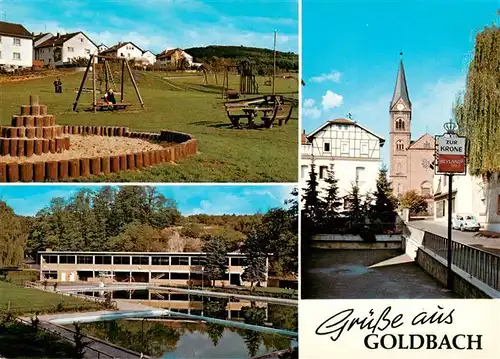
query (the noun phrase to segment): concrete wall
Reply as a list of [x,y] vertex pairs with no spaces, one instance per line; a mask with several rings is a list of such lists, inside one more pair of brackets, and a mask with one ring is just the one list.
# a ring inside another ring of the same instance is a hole
[[[439,256],[429,249],[424,246],[424,241],[425,231],[413,227],[408,225],[403,236],[403,249],[407,255],[414,259],[419,266],[436,279],[443,284],[447,284],[447,260]],[[453,291],[457,294],[464,298],[500,298],[500,293],[456,266],[453,264],[452,269],[454,274],[453,283]]]
[[361,250],[374,249],[372,250],[381,249],[402,249],[402,240],[393,240],[395,241],[371,242],[365,242],[361,241],[357,242],[349,241],[313,241],[311,245],[312,248],[325,249],[357,249]]

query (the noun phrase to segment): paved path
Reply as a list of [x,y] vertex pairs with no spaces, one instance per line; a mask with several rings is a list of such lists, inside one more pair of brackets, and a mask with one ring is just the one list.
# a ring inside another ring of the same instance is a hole
[[311,259],[311,265],[302,279],[302,293],[304,299],[425,299],[456,298],[453,293],[444,289],[442,285],[424,271],[399,250],[334,250],[312,249],[310,253]]
[[[488,238],[479,236],[477,232],[462,232],[458,230],[452,230],[452,237],[453,240],[497,255],[500,255],[500,238]],[[425,220],[423,221],[413,221],[409,222],[409,225],[420,229],[425,230],[444,237],[447,237],[447,223],[444,221],[433,221]]]

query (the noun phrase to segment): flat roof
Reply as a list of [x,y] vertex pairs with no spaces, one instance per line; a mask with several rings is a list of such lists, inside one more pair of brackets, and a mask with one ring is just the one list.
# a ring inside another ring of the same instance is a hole
[[[80,254],[85,255],[85,254],[102,255],[174,255],[178,256],[187,255],[185,256],[194,255],[207,255],[203,252],[104,252],[82,251],[39,251],[38,254],[76,254],[76,255]],[[227,254],[233,256],[245,256],[245,254],[240,253],[236,252],[232,252]]]

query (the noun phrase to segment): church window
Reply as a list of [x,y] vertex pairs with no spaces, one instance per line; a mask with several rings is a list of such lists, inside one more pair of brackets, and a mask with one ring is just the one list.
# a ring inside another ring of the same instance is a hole
[[402,163],[397,163],[396,168],[396,174],[402,174]]
[[396,150],[399,151],[403,151],[404,149],[404,144],[402,140],[398,140],[396,143]]
[[430,196],[431,194],[432,187],[430,183],[426,181],[424,181],[421,185],[421,195],[424,196]]
[[401,118],[400,118],[396,120],[396,129],[399,130],[405,130],[405,123],[403,119]]

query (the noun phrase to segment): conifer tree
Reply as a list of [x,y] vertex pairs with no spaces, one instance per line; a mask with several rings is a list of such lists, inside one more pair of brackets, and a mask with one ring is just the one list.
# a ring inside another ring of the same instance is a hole
[[362,201],[363,201],[362,195],[360,193],[359,187],[354,181],[351,185],[351,189],[347,196],[347,201],[348,199],[349,205],[346,214],[350,221],[352,227],[356,227],[360,225],[364,222]]
[[220,236],[210,236],[205,238],[205,242],[202,249],[206,254],[206,262],[204,270],[208,279],[212,281],[212,286],[215,286],[215,281],[223,278],[227,271],[228,267],[227,255],[228,251],[228,247],[227,242],[225,238]]
[[339,193],[338,180],[335,176],[333,163],[327,171],[327,175],[324,181],[327,185],[326,191],[326,195],[324,199],[324,226],[326,231],[334,230],[339,226],[338,220],[340,212],[340,207],[342,204],[338,194]]
[[260,235],[258,230],[254,228],[246,237],[242,250],[246,257],[246,262],[242,276],[243,280],[251,283],[251,289],[254,290],[254,284],[264,280],[265,279],[266,261],[267,256],[265,252],[266,245]]
[[396,207],[396,199],[393,194],[391,184],[388,180],[387,175],[387,168],[383,165],[379,171],[379,172],[376,184],[376,190],[373,195],[375,198],[375,202],[371,209],[371,219],[373,223],[377,223],[386,229],[393,229],[397,215],[395,211]]
[[311,234],[316,233],[320,230],[321,224],[323,217],[323,212],[324,204],[318,193],[318,186],[317,175],[315,171],[315,166],[314,161],[311,164],[311,169],[309,173],[309,178],[307,181],[307,186],[303,192],[304,207],[302,211],[302,227],[305,233]]

